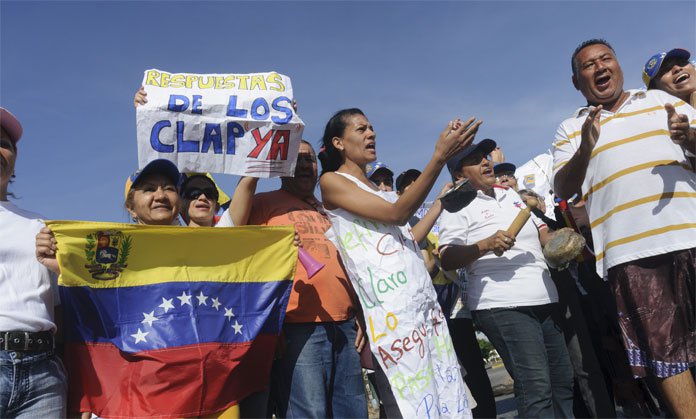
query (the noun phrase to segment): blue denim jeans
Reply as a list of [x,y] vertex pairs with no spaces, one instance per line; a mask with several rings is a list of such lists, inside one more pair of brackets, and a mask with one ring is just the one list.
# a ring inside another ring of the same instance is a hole
[[573,370],[566,347],[564,337],[558,324],[560,314],[556,303],[537,306],[502,308],[472,311],[473,318],[478,327],[489,339],[503,360],[506,368],[514,381],[515,398],[520,417],[568,418],[573,416]]
[[67,378],[62,362],[51,352],[17,352],[0,350],[0,418],[12,417],[21,418],[60,418],[66,416]]
[[359,356],[354,345],[356,334],[354,318],[340,322],[304,323],[287,323],[282,327],[286,341],[286,353],[276,362],[271,384],[275,387],[275,399],[279,416],[290,418],[367,418],[367,406]]

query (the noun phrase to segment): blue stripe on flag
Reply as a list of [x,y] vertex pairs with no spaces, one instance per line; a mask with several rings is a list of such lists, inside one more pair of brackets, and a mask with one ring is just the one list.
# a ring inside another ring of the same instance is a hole
[[60,287],[61,300],[64,309],[65,339],[69,342],[92,342],[111,343],[124,352],[134,352],[210,342],[239,343],[251,341],[259,334],[279,334],[285,313],[292,281],[285,280],[269,282],[229,283],[211,282],[175,282],[133,287],[107,288],[71,287]]

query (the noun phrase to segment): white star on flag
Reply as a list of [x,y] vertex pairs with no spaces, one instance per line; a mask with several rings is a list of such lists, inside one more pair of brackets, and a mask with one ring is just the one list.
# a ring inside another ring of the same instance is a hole
[[167,299],[163,297],[162,299],[163,303],[158,306],[162,308],[163,308],[165,313],[167,313],[169,309],[174,309],[174,305],[172,303],[173,298],[169,299]]
[[206,302],[208,298],[208,297],[204,295],[202,291],[201,291],[199,295],[195,297],[198,299],[198,305],[207,305]]
[[237,320],[235,320],[235,324],[231,326],[235,329],[235,334],[241,334],[241,330],[243,326],[244,325],[239,324]]
[[187,295],[185,291],[182,291],[182,294],[183,295],[175,297],[178,298],[180,301],[180,305],[182,306],[186,304],[191,305],[192,307],[191,300],[192,295]]
[[231,322],[231,318],[235,316],[232,310],[232,309],[225,308],[225,312],[224,316],[227,317]]
[[218,299],[217,297],[213,298],[212,299],[212,307],[216,309],[216,311],[219,311],[219,308],[217,307],[221,306],[221,304]]
[[150,333],[148,332],[142,332],[140,328],[138,328],[138,330],[136,334],[131,334],[131,336],[135,338],[135,342],[136,344],[142,341],[142,342],[146,342],[145,336],[146,336]]
[[143,319],[141,323],[146,323],[151,327],[153,322],[157,320],[157,318],[158,317],[154,316],[154,311],[153,311],[149,313],[143,313],[144,317],[144,321]]

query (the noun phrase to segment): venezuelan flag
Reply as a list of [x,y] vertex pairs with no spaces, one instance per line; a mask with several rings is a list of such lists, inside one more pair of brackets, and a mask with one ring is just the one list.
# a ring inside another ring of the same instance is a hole
[[293,244],[293,227],[196,228],[87,222],[55,221],[48,222],[58,242],[58,261],[61,267],[60,292],[64,313],[65,361],[70,379],[69,411],[91,411],[102,417],[196,417],[222,411],[250,394],[266,388],[276,344],[282,325],[297,261],[297,249]]

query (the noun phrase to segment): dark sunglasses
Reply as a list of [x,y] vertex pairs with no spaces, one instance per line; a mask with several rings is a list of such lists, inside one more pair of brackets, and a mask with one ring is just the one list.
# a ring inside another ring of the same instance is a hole
[[378,179],[373,182],[377,185],[383,184],[386,186],[393,186],[393,178],[389,177],[388,178]]
[[208,198],[217,201],[219,196],[217,189],[213,187],[209,187],[211,188],[206,188],[202,189],[198,188],[190,188],[183,192],[183,196],[185,199],[192,200],[198,199],[203,194]]

